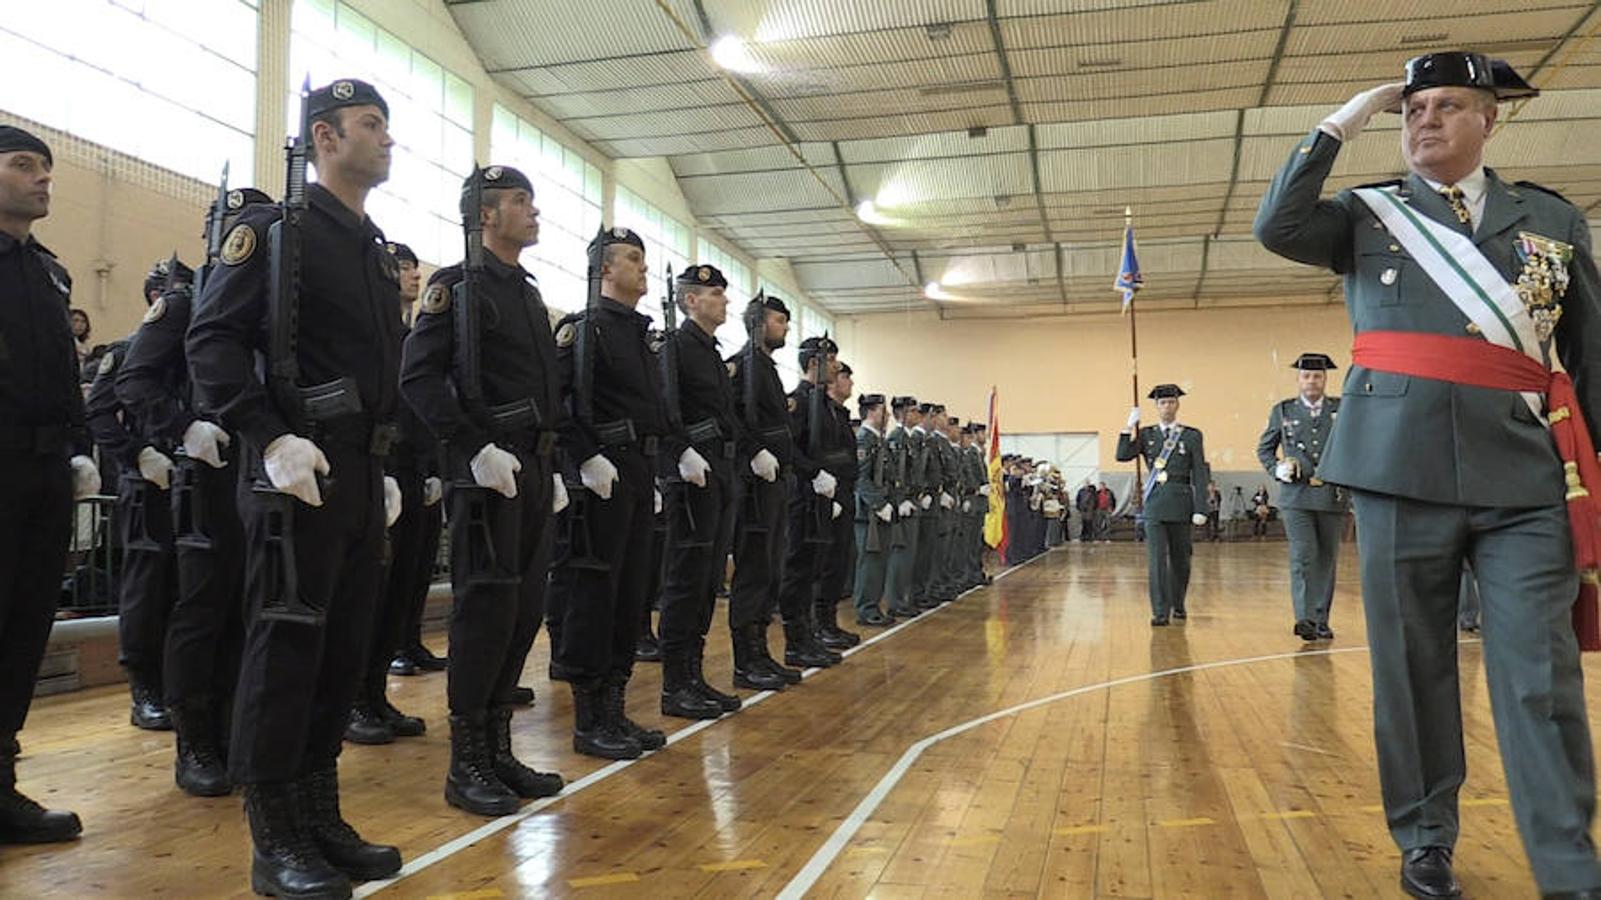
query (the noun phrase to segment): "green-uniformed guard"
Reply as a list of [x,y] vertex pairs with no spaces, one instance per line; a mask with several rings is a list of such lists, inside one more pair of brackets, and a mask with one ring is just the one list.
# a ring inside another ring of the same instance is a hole
[[859,397],[859,408],[862,421],[857,433],[858,472],[855,487],[856,577],[853,600],[859,624],[880,627],[892,624],[894,619],[885,615],[880,606],[885,584],[887,564],[893,541],[891,533],[895,515],[895,504],[892,498],[891,452],[883,433],[887,415],[884,395],[866,394]]
[[991,491],[988,469],[984,455],[984,445],[987,426],[976,421],[968,424],[970,439],[964,449],[966,464],[971,473],[971,482],[974,486],[973,493],[969,501],[971,522],[965,552],[965,569],[967,586],[974,587],[990,583],[992,579],[984,573],[983,556],[985,546],[984,533],[984,523],[989,511],[989,498]]
[[1335,586],[1338,557],[1349,499],[1345,489],[1324,483],[1316,474],[1339,410],[1340,399],[1325,396],[1327,372],[1337,368],[1329,355],[1304,352],[1291,367],[1298,370],[1298,397],[1275,403],[1256,451],[1262,466],[1282,483],[1278,503],[1289,539],[1291,588],[1295,615],[1294,633],[1306,641],[1329,640],[1335,637],[1329,625],[1329,612]]
[[965,467],[959,443],[962,424],[958,417],[951,416],[946,418],[933,443],[939,455],[941,469],[944,476],[943,493],[939,494],[936,507],[940,512],[941,542],[937,549],[934,578],[942,598],[953,599],[963,591],[961,557],[966,533],[967,517],[962,507],[970,488],[970,473]]
[[1211,474],[1205,459],[1201,431],[1178,423],[1179,399],[1186,393],[1175,384],[1160,384],[1147,395],[1156,402],[1160,424],[1139,429],[1140,408],[1132,408],[1125,431],[1120,434],[1116,457],[1122,463],[1141,456],[1150,467],[1143,491],[1152,626],[1167,626],[1170,617],[1181,620],[1187,618],[1186,595],[1190,572],[1192,545],[1191,525],[1205,525],[1205,490]]
[[[1538,886],[1548,896],[1601,897],[1601,873],[1590,831],[1595,805],[1594,767],[1573,614],[1580,583],[1576,568],[1568,498],[1581,516],[1600,485],[1582,483],[1580,474],[1595,463],[1575,450],[1583,418],[1601,415],[1601,293],[1585,213],[1560,197],[1529,183],[1509,184],[1481,163],[1502,100],[1536,94],[1507,64],[1475,53],[1451,52],[1416,57],[1406,65],[1406,81],[1361,92],[1299,143],[1268,189],[1255,220],[1255,235],[1271,252],[1343,274],[1355,341],[1341,412],[1316,475],[1353,491],[1373,678],[1376,744],[1387,821],[1402,854],[1401,885],[1415,897],[1457,897],[1451,852],[1458,834],[1458,795],[1465,773],[1454,624],[1463,559],[1470,561],[1481,593],[1485,668],[1513,812]],[[1340,152],[1378,111],[1402,111],[1401,145],[1410,174],[1403,180],[1319,196]],[[1558,357],[1572,381],[1548,371]],[[1420,452],[1419,435],[1426,435],[1435,452]],[[1564,463],[1575,473],[1571,492],[1564,479]]]
[[921,414],[917,398],[909,395],[895,396],[890,403],[894,424],[886,438],[892,497],[896,504],[896,515],[888,554],[885,591],[886,614],[899,618],[914,618],[920,611],[914,600],[914,573],[920,533],[920,507],[921,485],[914,479],[913,458],[921,444]]

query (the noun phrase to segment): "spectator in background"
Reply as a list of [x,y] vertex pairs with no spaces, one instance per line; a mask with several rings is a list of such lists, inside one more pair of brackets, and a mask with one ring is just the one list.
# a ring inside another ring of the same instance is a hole
[[1220,540],[1220,517],[1222,501],[1221,491],[1215,482],[1209,482],[1207,493],[1207,509],[1206,513],[1208,521],[1207,530],[1209,540],[1215,542]]
[[1116,498],[1114,494],[1104,481],[1098,486],[1095,516],[1095,533],[1096,539],[1102,542],[1110,542],[1110,526],[1112,514],[1116,508]]
[[1074,506],[1080,515],[1080,531],[1079,540],[1085,544],[1093,540],[1095,515],[1098,493],[1090,481],[1086,480],[1075,496]]
[[1267,486],[1263,485],[1253,495],[1251,500],[1252,532],[1254,537],[1265,537],[1267,532],[1267,525],[1272,511],[1269,492]]

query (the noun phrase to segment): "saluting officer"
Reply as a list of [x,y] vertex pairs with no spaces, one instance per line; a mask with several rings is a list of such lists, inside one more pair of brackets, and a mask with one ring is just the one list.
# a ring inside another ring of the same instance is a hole
[[625,228],[602,229],[591,244],[592,288],[599,291],[584,311],[563,317],[554,336],[566,414],[559,429],[568,475],[586,491],[564,513],[573,536],[558,560],[551,581],[552,602],[561,610],[561,627],[553,651],[556,663],[568,673],[575,706],[574,751],[609,759],[633,758],[666,745],[662,732],[643,728],[625,715],[625,702],[650,572],[637,558],[650,546],[658,495],[655,486],[655,461],[668,428],[659,382],[659,364],[646,339],[651,320],[635,308],[648,289],[645,248],[639,235]]
[[1178,422],[1180,399],[1186,393],[1175,384],[1159,384],[1147,396],[1156,402],[1160,424],[1139,429],[1140,408],[1132,408],[1126,430],[1120,434],[1116,457],[1121,463],[1142,456],[1150,468],[1143,491],[1149,587],[1153,626],[1166,626],[1171,618],[1181,620],[1187,619],[1186,597],[1191,567],[1192,539],[1191,525],[1205,525],[1205,492],[1211,473],[1205,458],[1202,432]]
[[1325,395],[1327,372],[1337,368],[1329,355],[1304,352],[1291,367],[1298,370],[1299,396],[1274,404],[1256,451],[1262,466],[1284,485],[1278,498],[1289,542],[1291,587],[1295,620],[1293,632],[1305,641],[1328,640],[1335,637],[1328,623],[1347,505],[1345,489],[1324,483],[1316,474],[1338,415],[1340,399]]
[[[252,886],[260,893],[337,895],[349,892],[349,881],[387,877],[401,867],[397,848],[368,843],[344,820],[339,810],[337,759],[370,639],[375,599],[380,592],[384,528],[398,515],[399,490],[382,472],[397,410],[401,322],[398,307],[398,270],[378,228],[363,212],[369,191],[388,178],[391,149],[387,104],[370,84],[348,78],[313,91],[304,98],[302,139],[319,178],[315,185],[287,188],[283,214],[268,207],[248,207],[224,240],[220,266],[203,287],[185,343],[203,415],[214,416],[244,442],[243,477],[253,482],[240,493],[246,536],[246,638],[229,751],[230,775],[243,786],[253,842]],[[298,255],[298,280],[283,286],[272,274]]]
[[91,458],[69,318],[71,280],[66,270],[31,233],[33,223],[49,215],[53,161],[49,147],[33,134],[14,126],[0,125],[0,297],[0,456],[0,488],[6,499],[0,510],[0,612],[0,844],[69,841],[81,832],[81,822],[73,812],[46,810],[16,789],[17,735],[25,721],[53,620],[71,534],[74,501],[99,492],[101,479]]
[[447,692],[451,731],[451,756],[443,793],[449,804],[483,816],[514,813],[520,799],[554,795],[564,786],[561,776],[532,770],[512,755],[510,733],[514,689],[545,612],[544,601],[553,543],[553,511],[567,505],[566,491],[553,460],[557,431],[563,422],[557,354],[547,308],[532,276],[518,262],[522,250],[538,242],[539,224],[532,183],[521,171],[507,166],[489,166],[472,172],[462,187],[461,211],[468,236],[468,259],[436,271],[430,278],[413,330],[405,340],[400,382],[407,403],[444,443],[449,492],[452,591]]
[[[223,796],[233,789],[221,751],[237,677],[243,633],[244,533],[237,511],[238,445],[224,428],[200,414],[191,381],[184,343],[195,305],[193,285],[179,281],[154,301],[116,369],[115,395],[139,430],[139,440],[172,461],[171,518],[176,549],[176,597],[167,619],[162,670],[166,709],[176,736],[175,781],[181,789],[195,796]],[[206,233],[220,236],[233,227],[247,206],[273,203],[269,196],[250,187],[230,191],[207,213]],[[214,272],[218,260],[209,257],[201,272]]]
[[857,572],[853,599],[858,624],[882,628],[894,623],[894,617],[886,616],[879,603],[885,594],[887,568],[892,546],[896,507],[894,500],[891,466],[893,454],[884,436],[887,411],[884,395],[875,393],[862,395],[858,401],[862,421],[857,434],[857,455],[858,474],[855,484],[855,526],[857,550]]
[[[144,438],[139,420],[118,399],[115,388],[117,374],[132,338],[113,341],[102,358],[85,404],[88,427],[103,455],[114,459],[119,467],[118,509],[123,545],[122,569],[119,587],[119,660],[128,674],[131,698],[130,723],[145,730],[170,730],[172,726],[165,706],[162,668],[168,616],[178,592],[176,561],[169,490],[175,465],[173,459]],[[156,262],[143,281],[143,298],[147,306],[146,322],[162,314],[161,294],[171,286],[190,284],[194,272],[175,258]]]
[[[740,457],[749,453],[749,441],[735,405],[735,391],[730,371],[718,352],[715,332],[727,319],[726,277],[713,265],[691,265],[676,276],[676,302],[687,318],[666,338],[672,345],[663,349],[663,364],[675,366],[676,415],[683,431],[669,439],[667,456],[674,460],[675,479],[669,479],[665,500],[667,526],[665,572],[661,594],[660,638],[663,673],[661,706],[662,714],[695,719],[713,718],[740,708],[740,698],[711,687],[704,679],[702,664],[705,641],[715,609],[715,591],[722,580],[728,544],[733,528]],[[669,405],[675,400],[668,390]]]

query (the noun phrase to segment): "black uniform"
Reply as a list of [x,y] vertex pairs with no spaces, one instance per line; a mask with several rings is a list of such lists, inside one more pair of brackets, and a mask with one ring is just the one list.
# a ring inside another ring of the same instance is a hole
[[[446,445],[445,479],[449,487],[451,568],[454,606],[450,622],[448,702],[453,716],[508,705],[544,612],[547,572],[551,559],[554,431],[562,425],[557,359],[547,309],[531,275],[486,253],[484,271],[466,310],[457,310],[451,293],[464,277],[460,264],[439,270],[431,278],[414,329],[406,339],[401,382],[408,403]],[[490,442],[521,462],[514,499],[476,485],[470,470],[470,461]],[[476,317],[478,385],[475,390],[460,387],[462,354],[474,352],[456,325],[464,314]],[[472,527],[474,520],[486,523],[496,563],[508,577],[491,583],[476,577],[487,558]]]
[[858,468],[856,434],[850,423],[850,410],[830,397],[824,401],[830,420],[826,434],[829,460],[824,466],[838,481],[834,497],[845,511],[829,523],[832,540],[823,559],[818,592],[815,601],[819,637],[832,642],[844,637],[838,646],[849,646],[857,642],[855,636],[837,627],[837,607],[841,598],[849,596],[848,577],[854,570],[857,550],[855,537],[856,487]]
[[[240,508],[246,530],[247,635],[236,703],[229,763],[235,781],[246,784],[286,781],[333,769],[369,643],[373,609],[379,590],[384,526],[383,461],[397,408],[401,327],[397,268],[372,220],[358,216],[320,185],[311,185],[303,225],[297,351],[301,388],[352,378],[361,411],[319,421],[307,421],[299,411],[281,408],[256,372],[267,350],[269,269],[268,228],[276,214],[268,206],[248,209],[229,235],[221,264],[204,286],[186,342],[202,408],[244,439]],[[270,578],[266,542],[269,515],[284,498],[251,491],[251,482],[266,485],[260,457],[268,443],[288,433],[311,439],[321,448],[332,468],[319,508],[292,501],[292,541],[302,601],[326,613],[320,626],[259,617]]]
[[163,671],[166,700],[172,708],[194,707],[197,717],[223,707],[234,693],[243,628],[243,529],[237,512],[238,441],[218,449],[226,467],[220,468],[181,456],[185,431],[200,417],[194,399],[184,345],[193,310],[193,293],[187,284],[168,291],[160,298],[130,342],[115,375],[116,396],[139,428],[141,444],[153,447],[176,461],[168,530],[176,520],[184,533],[176,535],[177,596],[168,616]]
[[[734,633],[751,627],[766,628],[777,600],[785,543],[786,506],[794,484],[795,448],[790,434],[786,398],[776,366],[769,352],[751,352],[748,346],[729,360],[735,367],[732,379],[736,408],[748,431],[748,445],[751,456],[765,448],[780,463],[779,477],[772,483],[749,473],[750,458],[742,454],[738,469],[744,481],[733,541],[734,572],[730,587],[729,622]],[[755,374],[748,370],[754,358]]]
[[[844,534],[837,526],[852,527],[853,516],[843,515],[844,503],[853,500],[838,483],[832,500],[815,492],[811,483],[821,470],[837,476],[847,466],[855,466],[854,449],[854,437],[848,433],[848,419],[843,423],[830,413],[826,389],[804,380],[788,396],[787,407],[794,452],[794,482],[787,506],[787,540],[777,604],[784,623],[786,644],[785,661],[788,665],[825,666],[839,661],[819,644],[816,634],[816,595],[837,533]],[[813,414],[820,416],[819,439],[815,446],[809,446]],[[818,366],[827,365],[824,355],[818,354]],[[813,411],[814,393],[820,393],[816,398],[818,412]],[[837,517],[832,514],[836,504],[842,511]]]
[[69,456],[90,452],[68,315],[71,279],[52,253],[30,236],[24,243],[0,231],[0,494],[6,498],[0,505],[0,762],[0,791],[10,787],[10,744],[24,724],[55,612],[71,531],[74,488]]

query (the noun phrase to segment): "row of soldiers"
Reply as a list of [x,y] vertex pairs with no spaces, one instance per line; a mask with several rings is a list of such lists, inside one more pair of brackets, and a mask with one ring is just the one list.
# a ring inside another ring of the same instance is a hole
[[[740,708],[741,699],[707,684],[701,662],[728,556],[735,561],[728,608],[736,689],[780,690],[801,680],[799,668],[836,665],[859,637],[837,627],[835,606],[852,595],[859,623],[881,627],[933,607],[982,582],[982,523],[989,491],[977,430],[912,397],[861,396],[859,433],[849,427],[850,373],[827,336],[801,342],[802,383],[786,396],[772,353],[787,342],[789,312],[780,298],[762,294],[743,311],[749,343],[724,361],[713,337],[728,316],[727,279],[709,264],[678,273],[662,333],[636,307],[648,288],[644,242],[629,229],[602,229],[590,247],[586,306],[553,326],[535,280],[517,261],[540,231],[531,182],[513,167],[476,168],[462,188],[465,259],[432,275],[412,325],[400,313],[415,293],[415,260],[364,215],[367,194],[388,177],[388,105],[371,85],[349,78],[304,94],[301,138],[290,142],[285,198],[224,188],[207,219],[207,264],[192,274],[174,258],[154,274],[140,331],[101,365],[86,416],[71,370],[67,274],[27,230],[48,212],[51,156],[43,142],[19,129],[0,129],[0,226],[0,278],[27,297],[22,320],[5,319],[0,361],[13,368],[0,408],[0,449],[24,499],[0,514],[5,547],[41,542],[34,553],[0,556],[4,660],[0,841],[70,840],[82,827],[73,813],[47,811],[15,790],[15,751],[63,565],[72,500],[99,491],[87,431],[123,466],[118,490],[125,551],[123,653],[133,687],[135,724],[177,730],[176,781],[190,794],[221,795],[242,784],[253,843],[252,888],[279,896],[348,896],[352,883],[398,872],[399,850],[365,840],[340,813],[337,760],[342,741],[375,742],[424,730],[383,698],[384,672],[416,620],[443,521],[449,525],[452,595],[447,694],[452,752],[443,790],[450,805],[491,816],[563,789],[561,776],[528,768],[510,750],[511,708],[527,698],[516,684],[541,622],[551,636],[551,675],[573,689],[575,751],[615,760],[662,748],[666,736],[628,718],[624,702],[648,595],[660,590],[664,714],[709,719]],[[765,635],[776,608],[784,624],[783,665],[773,658]],[[658,522],[665,528],[663,568],[648,560]]]

